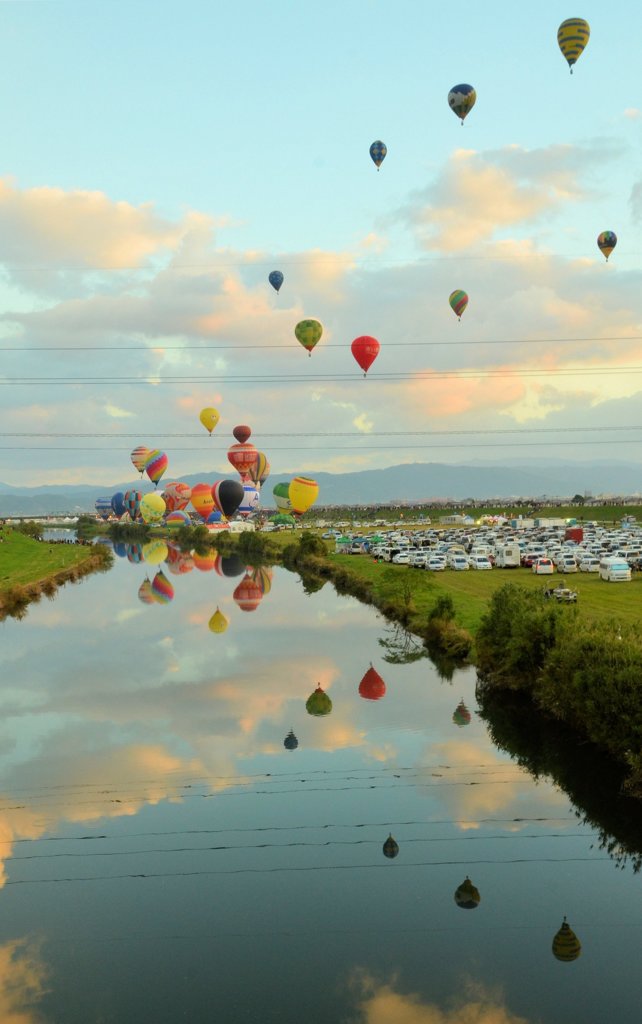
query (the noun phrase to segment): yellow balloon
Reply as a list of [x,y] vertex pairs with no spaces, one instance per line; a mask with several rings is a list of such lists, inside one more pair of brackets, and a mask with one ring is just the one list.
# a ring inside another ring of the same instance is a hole
[[216,409],[212,407],[206,407],[201,412],[199,418],[201,423],[208,431],[210,435],[216,426],[220,418],[220,415]]
[[142,546],[142,553],[144,561],[149,564],[157,565],[166,560],[169,554],[167,544],[160,539],[156,539]]
[[305,513],[312,505],[315,501],[319,492],[319,488],[317,482],[310,478],[300,476],[295,478],[290,482],[288,495],[294,512],[300,514]]
[[160,522],[166,510],[166,504],[160,494],[152,492],[143,496],[140,503],[140,513],[141,517],[146,524],[152,524]]
[[590,33],[590,25],[582,18],[571,18],[564,21],[559,27],[557,35],[558,45],[570,68],[571,74],[573,64],[578,60],[589,41]]
[[210,631],[216,634],[221,634],[226,631],[229,625],[229,621],[221,611],[217,608],[215,612],[209,621],[208,626]]

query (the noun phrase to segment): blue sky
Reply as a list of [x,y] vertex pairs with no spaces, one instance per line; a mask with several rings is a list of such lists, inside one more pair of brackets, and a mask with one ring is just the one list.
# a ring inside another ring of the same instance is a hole
[[[122,481],[130,472],[128,452],[139,443],[168,451],[171,474],[227,469],[225,453],[234,423],[248,422],[276,472],[370,468],[406,461],[466,461],[469,441],[482,430],[533,429],[523,457],[595,456],[590,432],[575,447],[559,445],[569,427],[605,428],[599,454],[638,458],[638,432],[616,434],[615,425],[637,425],[642,347],[639,301],[642,249],[637,240],[642,215],[641,112],[638,54],[642,15],[632,4],[619,4],[616,17],[594,2],[572,10],[553,2],[518,11],[509,3],[490,3],[456,18],[439,4],[407,1],[394,6],[376,2],[328,3],[318,10],[302,3],[4,3],[0,8],[4,106],[0,206],[0,381],[19,376],[44,380],[2,384],[0,397],[0,480],[13,484]],[[575,14],[589,20],[592,38],[571,76],[556,44],[557,26]],[[376,335],[382,351],[365,384],[350,356],[350,341],[359,334]],[[462,80],[476,86],[478,102],[462,127],[447,106],[447,90]],[[324,337],[309,361],[292,336],[295,322],[309,315],[324,322]],[[198,409],[214,403],[222,415],[213,440],[199,434]],[[394,448],[390,431],[424,431],[425,449]],[[459,325],[446,302],[452,289],[468,290],[470,305]],[[618,246],[607,266],[594,241],[607,227],[618,233]],[[379,174],[368,157],[368,146],[380,137],[389,149]],[[89,434],[131,433],[131,438],[90,437],[75,442],[53,439],[66,429]],[[287,278],[277,300],[265,278],[276,266]],[[490,447],[479,455],[518,458],[522,449]],[[471,431],[455,448],[455,437],[429,437],[434,430]],[[302,436],[330,430],[350,435],[331,442]],[[93,382],[74,386],[50,378],[81,376]],[[191,381],[144,384],[172,373]],[[47,436],[22,440],[5,435],[30,430]]]

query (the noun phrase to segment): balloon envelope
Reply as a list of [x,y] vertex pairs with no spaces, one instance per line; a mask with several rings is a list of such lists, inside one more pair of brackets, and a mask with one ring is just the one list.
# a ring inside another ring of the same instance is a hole
[[131,489],[125,492],[123,498],[126,509],[133,523],[139,514],[141,498],[142,500],[142,494],[140,491]]
[[293,511],[300,515],[304,514],[312,505],[315,501],[318,495],[319,489],[317,482],[310,478],[301,476],[293,478],[290,483],[288,492]]
[[460,701],[455,710],[452,717],[454,723],[460,728],[471,723],[471,713],[462,699]]
[[597,242],[598,247],[605,257],[607,261],[610,254],[611,254],[617,243],[617,235],[612,231],[603,231],[598,235]]
[[112,513],[111,496],[101,496],[96,499],[95,504],[95,509],[98,516],[106,521]]
[[168,463],[167,455],[159,450],[153,450],[149,455],[147,462],[145,464],[145,471],[151,481],[157,485],[167,469]]
[[468,296],[465,291],[458,289],[452,292],[449,297],[449,303],[452,309],[458,317],[460,319],[468,304]]
[[377,671],[371,665],[364,675],[359,685],[359,694],[365,699],[375,701],[380,699],[386,694],[386,685],[384,681]]
[[320,339],[323,333],[323,328],[320,322],[314,319],[306,319],[299,322],[295,328],[295,336],[302,346],[307,350],[310,356],[312,351]]
[[268,276],[268,281],[276,291],[278,293],[283,283],[284,279],[284,275],[280,271],[276,270],[271,272]]
[[577,62],[589,40],[590,34],[590,26],[584,19],[578,18],[565,19],[558,29],[557,38],[559,47],[569,66],[571,73],[573,65]]
[[354,339],[351,345],[351,349],[353,356],[358,364],[364,372],[364,377],[380,351],[380,344],[376,338],[364,335]]
[[378,170],[388,151],[386,145],[380,140],[376,140],[371,145],[369,151],[371,157]]
[[209,515],[214,509],[214,501],[212,495],[212,487],[207,483],[199,483],[192,488],[191,499],[192,506],[205,523]]
[[258,486],[262,486],[269,475],[270,471],[270,465],[265,454],[257,450],[255,462],[249,467],[248,474],[251,481]]
[[152,492],[143,496],[140,503],[140,513],[141,517],[146,524],[152,524],[160,522],[166,510],[166,505],[160,494]]
[[155,603],[156,599],[152,589],[152,585],[149,579],[145,579],[138,589],[138,597],[141,602],[147,604],[151,604]]
[[168,604],[174,597],[175,592],[172,585],[162,571],[158,571],[154,577],[151,586],[152,591],[157,602],[161,604]]
[[248,425],[244,424],[241,424],[234,427],[232,433],[238,443],[245,444],[251,435],[252,431]]
[[139,564],[143,559],[142,546],[137,543],[127,545],[126,556],[128,561],[133,564]]
[[238,508],[238,514],[245,518],[257,510],[260,502],[260,494],[258,489],[252,482],[247,482],[243,484],[244,496]]
[[166,516],[165,522],[168,527],[172,529],[178,529],[182,527],[191,525],[191,520],[189,514],[181,510],[174,510]]
[[261,589],[255,581],[250,576],[246,574],[234,591],[233,598],[241,610],[248,612],[256,610],[263,596]]
[[205,554],[200,554],[195,551],[192,554],[192,558],[195,568],[200,571],[205,572],[213,570],[218,556],[216,552],[209,552]]
[[275,485],[273,489],[273,495],[275,499],[275,503],[278,509],[283,512],[288,513],[292,511],[292,503],[289,494],[289,483],[282,482]]
[[202,409],[199,415],[200,422],[207,430],[210,435],[219,421],[220,415],[216,409],[212,407],[207,407]]
[[127,510],[124,500],[124,496],[123,492],[117,492],[111,496],[111,506],[112,510],[119,519]]
[[229,518],[235,513],[244,497],[244,491],[242,483],[236,480],[224,480],[218,481],[211,487],[211,494],[216,508],[225,516]]
[[306,702],[306,709],[309,714],[316,717],[321,717],[330,714],[332,710],[332,702],[330,698],[321,687],[319,683],[316,689],[309,697]]
[[141,476],[144,471],[146,463],[150,454],[150,450],[145,446],[139,446],[132,451],[130,458],[136,470],[140,472]]
[[292,730],[290,730],[284,740],[283,744],[286,749],[291,751],[297,749],[298,745],[298,740],[296,736]]
[[481,898],[478,890],[467,876],[464,882],[455,890],[454,897],[456,904],[463,909],[477,909]]
[[552,950],[555,957],[559,960],[565,962],[570,962],[575,960],[580,956],[581,950],[581,943],[564,918],[562,925],[554,937],[552,945]]
[[155,539],[142,546],[142,553],[144,561],[149,564],[157,565],[166,560],[169,554],[167,544],[163,541],[159,539]]
[[251,467],[256,459],[257,451],[254,445],[250,443],[240,443],[231,446],[227,454],[228,460],[241,477],[242,481],[247,478]]
[[453,87],[448,94],[448,104],[455,114],[463,121],[474,105],[476,101],[476,91],[471,85],[463,83]]
[[215,612],[209,620],[208,627],[211,632],[215,634],[221,634],[225,632],[229,625],[229,621],[223,613],[217,608]]
[[166,503],[167,511],[171,512],[184,510],[189,503],[191,496],[191,487],[184,483],[175,481],[166,484],[162,493],[162,496]]
[[383,845],[383,852],[386,857],[393,860],[399,853],[399,845],[390,833],[389,836]]

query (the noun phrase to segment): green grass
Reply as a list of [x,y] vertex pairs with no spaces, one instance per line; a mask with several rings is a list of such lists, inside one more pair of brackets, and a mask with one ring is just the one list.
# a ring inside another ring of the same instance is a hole
[[5,591],[14,586],[22,586],[43,581],[61,571],[84,561],[92,554],[91,548],[79,545],[51,544],[34,540],[19,533],[5,529],[1,534],[5,539],[0,545],[0,592]]
[[642,622],[642,574],[634,574],[631,583],[606,583],[599,578],[599,574],[575,573],[564,576],[556,572],[551,576],[537,576],[527,569],[479,571],[458,571],[446,570],[439,573],[376,562],[367,556],[331,555],[331,562],[343,566],[374,584],[377,592],[382,598],[399,599],[400,592],[407,590],[412,599],[416,613],[420,617],[426,615],[441,595],[450,595],[455,606],[457,623],[475,635],[488,606],[491,595],[501,586],[509,582],[540,591],[562,583],[579,593],[577,607],[583,616],[594,621],[614,620],[621,624]]

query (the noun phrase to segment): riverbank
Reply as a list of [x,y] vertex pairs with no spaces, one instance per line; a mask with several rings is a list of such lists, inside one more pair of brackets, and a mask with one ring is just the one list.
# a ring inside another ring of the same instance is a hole
[[40,600],[42,596],[53,597],[58,588],[68,582],[74,582],[95,571],[105,571],[112,563],[112,554],[106,547],[80,544],[41,541],[5,527],[1,534],[0,549],[0,621],[8,616],[21,617],[30,603]]

